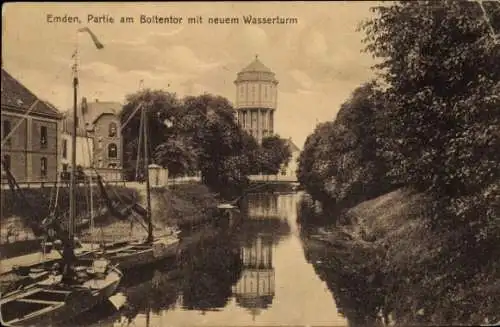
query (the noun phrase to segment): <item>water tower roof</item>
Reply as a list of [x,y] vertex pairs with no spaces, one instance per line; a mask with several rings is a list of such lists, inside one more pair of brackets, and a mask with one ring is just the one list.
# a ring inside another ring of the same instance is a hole
[[265,72],[272,73],[272,71],[259,60],[257,54],[255,58],[249,65],[244,68],[241,72]]
[[237,78],[236,83],[244,81],[271,81],[277,83],[274,72],[273,72],[259,60],[257,55],[254,60],[247,66],[237,74]]

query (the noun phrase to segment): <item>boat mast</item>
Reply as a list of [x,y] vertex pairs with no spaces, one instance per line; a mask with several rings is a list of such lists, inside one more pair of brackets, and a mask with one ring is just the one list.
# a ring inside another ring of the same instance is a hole
[[143,119],[144,139],[144,163],[145,173],[144,173],[146,185],[146,190],[147,210],[146,217],[148,225],[148,233],[147,242],[153,242],[153,229],[151,209],[151,195],[150,190],[149,169],[148,142],[148,125],[147,106],[144,106],[142,110]]
[[73,77],[73,124],[72,128],[71,167],[69,203],[70,210],[69,215],[69,220],[68,241],[71,248],[73,250],[74,242],[74,226],[76,214],[76,193],[75,195],[76,187],[76,143],[77,123],[78,125],[77,108],[78,84],[79,84],[78,75],[78,63],[77,59],[78,55],[78,49],[77,47],[74,54]]

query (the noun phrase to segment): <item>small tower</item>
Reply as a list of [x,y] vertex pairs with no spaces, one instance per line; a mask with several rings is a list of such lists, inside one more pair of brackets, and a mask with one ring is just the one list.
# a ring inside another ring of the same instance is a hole
[[234,82],[236,89],[236,106],[238,122],[243,129],[253,136],[260,144],[263,138],[274,134],[274,112],[277,107],[277,88],[278,82],[273,72],[260,61],[256,54],[254,61],[237,74],[237,78]]

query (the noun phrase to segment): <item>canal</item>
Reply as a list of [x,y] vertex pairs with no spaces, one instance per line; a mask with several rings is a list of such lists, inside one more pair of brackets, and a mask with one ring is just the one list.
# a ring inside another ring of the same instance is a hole
[[332,294],[326,284],[317,274],[314,267],[306,258],[297,217],[297,208],[302,194],[263,194],[250,194],[243,204],[240,222],[234,228],[206,226],[184,235],[182,241],[189,243],[177,258],[136,272],[128,276],[122,284],[118,298],[124,304],[118,312],[112,306],[99,308],[70,323],[76,326],[135,326],[139,327],[168,326],[277,326],[282,325],[347,326],[347,321],[339,312]]

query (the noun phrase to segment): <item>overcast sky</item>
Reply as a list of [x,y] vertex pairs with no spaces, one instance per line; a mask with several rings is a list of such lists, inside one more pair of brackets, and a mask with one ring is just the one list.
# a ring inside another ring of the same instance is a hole
[[[278,107],[275,118],[275,131],[284,137],[291,137],[300,148],[318,122],[329,120],[335,117],[341,103],[347,99],[354,88],[373,77],[370,67],[374,63],[370,55],[361,52],[363,34],[355,31],[359,22],[371,16],[369,9],[375,2],[349,2],[215,3],[85,3],[33,4],[9,3],[4,6],[2,61],[4,68],[42,98],[48,100],[64,111],[72,105],[71,77],[71,58],[77,39],[76,29],[88,25],[106,47],[98,51],[87,34],[78,34],[80,54],[80,95],[93,99],[124,102],[125,95],[137,90],[142,78],[146,87],[167,89],[180,95],[210,93],[222,95],[233,101],[235,96],[234,80],[237,72],[250,63],[257,53],[262,62],[274,71],[279,81]],[[165,16],[174,15],[184,17],[202,15],[206,21],[208,17],[240,17],[244,15],[296,17],[299,23],[295,25],[198,25],[186,24],[174,25],[118,24],[120,16],[132,16],[138,18],[141,14]],[[79,16],[83,24],[47,23],[47,14]],[[106,13],[115,18],[115,24],[87,24],[87,14],[101,15]]]

